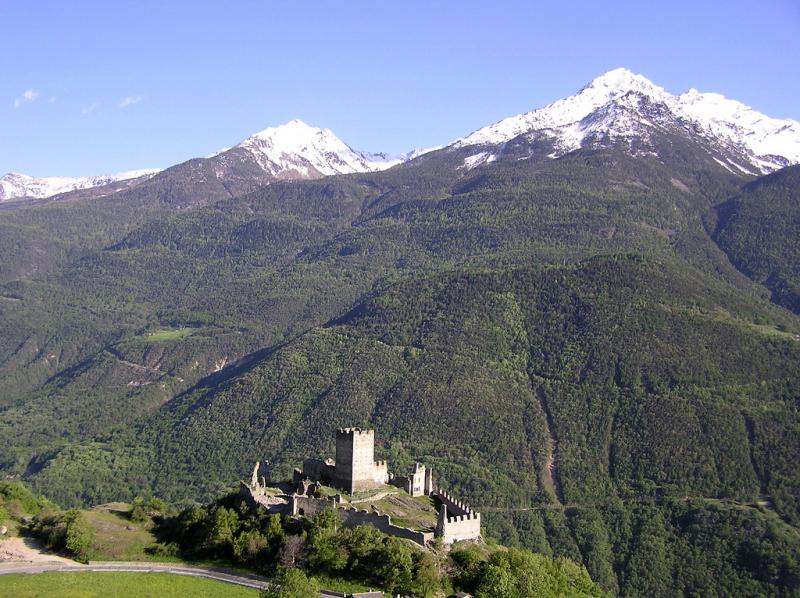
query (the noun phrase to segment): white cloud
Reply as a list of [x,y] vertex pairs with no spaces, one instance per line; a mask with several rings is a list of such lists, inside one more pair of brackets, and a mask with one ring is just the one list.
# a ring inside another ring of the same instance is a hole
[[56,102],[57,101],[57,97],[56,96],[52,96],[48,99],[48,103],[52,104]]
[[127,96],[118,104],[119,108],[125,108],[136,104],[142,101],[142,96]]
[[95,109],[99,106],[99,102],[92,102],[91,104],[81,109],[81,114],[86,115],[91,113],[95,111]]
[[19,108],[22,104],[35,101],[39,96],[39,92],[33,89],[29,89],[24,91],[22,95],[14,100],[14,107]]

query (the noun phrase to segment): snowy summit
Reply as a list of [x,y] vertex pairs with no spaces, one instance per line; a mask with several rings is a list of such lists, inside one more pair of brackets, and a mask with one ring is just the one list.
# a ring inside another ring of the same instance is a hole
[[246,139],[232,149],[246,150],[256,161],[262,169],[277,178],[311,178],[339,174],[380,171],[405,161],[405,156],[390,157],[384,154],[372,154],[355,150],[338,138],[331,130],[313,127],[300,120],[293,120],[280,126],[268,128]]
[[[732,166],[742,172],[753,170],[766,173],[790,164],[800,163],[800,123],[789,119],[783,120],[770,118],[741,103],[715,93],[701,93],[693,89],[676,97],[643,76],[619,67],[599,76],[574,95],[527,113],[510,117],[476,131],[454,142],[451,147],[486,146],[501,145],[521,135],[539,135],[553,140],[556,150],[550,157],[556,157],[590,144],[597,139],[647,139],[650,131],[655,127],[692,125],[707,138],[743,157],[749,164],[745,167],[732,161]],[[483,148],[465,160],[466,168],[496,159],[497,152]]]
[[150,177],[159,172],[157,168],[131,171],[109,175],[74,177],[59,176],[38,178],[23,174],[11,172],[0,178],[0,202],[24,198],[43,199],[67,192],[91,188],[146,177]]

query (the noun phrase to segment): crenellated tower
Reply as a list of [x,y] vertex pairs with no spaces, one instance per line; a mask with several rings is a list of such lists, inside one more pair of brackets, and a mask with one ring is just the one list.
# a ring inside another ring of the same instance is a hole
[[374,430],[367,430],[359,428],[339,428],[336,433],[335,485],[351,493],[357,491],[366,490],[386,484],[389,480],[388,467],[385,461],[375,462],[374,457]]

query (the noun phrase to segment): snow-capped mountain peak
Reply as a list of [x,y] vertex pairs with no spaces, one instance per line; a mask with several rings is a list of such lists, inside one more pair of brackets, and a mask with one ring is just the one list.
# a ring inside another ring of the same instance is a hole
[[296,119],[279,126],[267,128],[249,137],[233,148],[245,150],[252,156],[261,168],[276,178],[313,178],[330,175],[384,170],[404,161],[404,157],[395,157],[377,153],[373,154],[354,150],[335,135],[331,130],[314,127]]
[[[574,95],[554,102],[543,108],[519,115],[510,117],[478,130],[454,143],[457,146],[492,144],[500,144],[527,132],[541,130],[555,130],[578,123],[592,113],[605,105],[633,92],[646,96],[655,101],[662,101],[671,96],[662,88],[657,86],[642,76],[623,68],[617,68],[596,78]],[[579,147],[570,142],[564,144],[563,150],[568,151]]]
[[668,94],[662,87],[658,86],[642,75],[633,72],[625,68],[620,67],[607,72],[597,77],[584,87],[579,93],[590,92],[597,95],[605,95],[609,100],[632,91],[635,91],[654,98],[662,98]]
[[129,180],[152,176],[161,170],[155,169],[143,169],[108,175],[77,177],[46,177],[38,178],[23,174],[11,172],[0,178],[0,202],[23,198],[43,199],[67,192],[91,188]]
[[[555,148],[551,157],[556,157],[601,139],[637,139],[636,147],[646,147],[654,127],[682,127],[689,125],[703,132],[704,136],[750,163],[753,170],[768,172],[792,163],[800,163],[800,122],[770,118],[741,103],[715,93],[700,93],[694,88],[679,96],[671,94],[643,76],[621,67],[597,77],[577,93],[536,110],[499,121],[454,142],[452,147],[501,145],[521,135],[533,135],[551,139]],[[478,153],[490,156],[498,154],[483,148]],[[750,171],[733,162],[734,167],[743,172]],[[463,164],[467,168],[475,164],[475,160]]]
[[716,136],[743,147],[754,163],[763,173],[791,164],[800,163],[800,122],[789,119],[776,119],[767,116],[742,103],[716,93],[701,93],[693,88],[676,98],[680,110],[685,117],[697,122]]

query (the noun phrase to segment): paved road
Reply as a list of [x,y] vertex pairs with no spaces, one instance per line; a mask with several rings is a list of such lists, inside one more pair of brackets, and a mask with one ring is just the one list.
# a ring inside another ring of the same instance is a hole
[[[54,571],[59,572],[87,571],[98,572],[157,572],[206,578],[223,582],[256,589],[263,589],[269,580],[265,577],[236,572],[220,568],[207,568],[165,563],[123,562],[91,562],[87,565],[79,564],[68,564],[55,562],[35,563],[0,563],[0,575],[26,573],[31,574]],[[321,598],[340,598],[343,594],[322,590]]]
[[267,578],[213,568],[206,568],[164,563],[100,562],[91,562],[87,565],[55,563],[8,563],[0,564],[0,574],[25,573],[36,573],[52,571],[90,571],[135,572],[161,572],[198,577],[202,577],[256,589],[264,589]]

